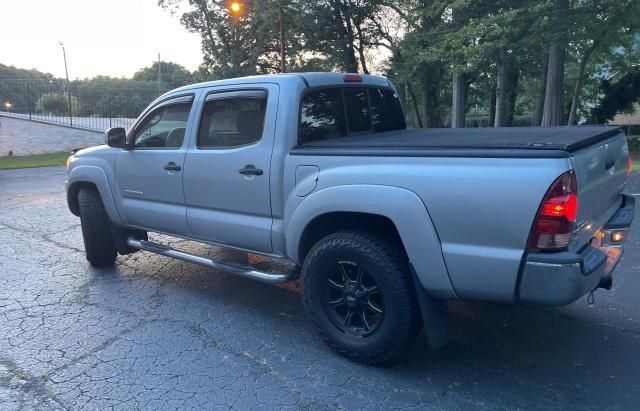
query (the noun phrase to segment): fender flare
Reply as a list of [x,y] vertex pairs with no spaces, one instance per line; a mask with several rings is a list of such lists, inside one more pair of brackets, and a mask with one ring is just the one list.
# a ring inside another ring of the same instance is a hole
[[302,200],[299,205],[289,212],[285,229],[286,249],[289,258],[301,265],[298,247],[305,229],[316,217],[333,212],[357,212],[384,216],[392,221],[400,236],[410,261],[423,288],[427,290],[431,296],[446,299],[457,298],[448,273],[442,252],[440,241],[427,209],[420,197],[410,190],[396,187],[380,185],[344,185],[331,187],[317,191]]
[[88,183],[95,185],[100,195],[107,213],[112,223],[119,226],[124,226],[120,216],[117,210],[113,196],[107,176],[102,168],[96,166],[80,165],[73,168],[70,172],[67,179],[67,200],[70,208],[73,213],[73,197],[77,192],[80,185]]

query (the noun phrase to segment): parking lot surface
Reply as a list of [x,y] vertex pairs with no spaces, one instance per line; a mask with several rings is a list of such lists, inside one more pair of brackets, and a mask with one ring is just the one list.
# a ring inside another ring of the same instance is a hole
[[[0,409],[137,409],[211,408],[263,409],[640,409],[640,232],[636,219],[611,291],[597,290],[593,306],[583,299],[567,307],[548,309],[474,302],[451,302],[452,341],[442,350],[431,352],[421,338],[392,366],[374,367],[356,364],[332,353],[317,335],[304,312],[296,284],[288,287],[270,286],[144,252],[118,258],[115,268],[92,269],[84,258],[79,219],[68,212],[64,192],[65,168],[0,171]],[[180,247],[229,259],[248,260],[264,265],[273,264],[245,254],[174,240]],[[626,190],[640,194],[640,175],[634,173]]]

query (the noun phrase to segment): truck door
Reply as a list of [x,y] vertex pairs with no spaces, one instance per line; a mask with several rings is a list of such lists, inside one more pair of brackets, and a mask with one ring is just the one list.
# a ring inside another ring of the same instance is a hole
[[271,235],[272,215],[270,197],[270,178],[271,156],[273,150],[278,96],[278,86],[274,84],[265,84],[254,87],[216,87],[205,91],[196,135],[190,145],[186,155],[183,180],[188,223],[192,236],[210,242],[263,253],[272,252]]
[[129,225],[149,230],[188,236],[188,230],[182,180],[184,160],[191,121],[194,96],[186,95],[165,101],[150,110],[131,130],[133,145],[130,149],[120,151],[116,160],[115,175],[117,208],[124,221]]

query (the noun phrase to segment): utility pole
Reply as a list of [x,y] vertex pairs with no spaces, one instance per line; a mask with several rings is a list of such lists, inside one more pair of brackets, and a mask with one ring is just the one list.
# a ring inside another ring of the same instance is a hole
[[280,69],[283,74],[286,70],[285,49],[285,38],[284,23],[284,19],[283,0],[278,1],[279,14],[279,18],[280,50]]
[[161,62],[160,53],[158,53],[158,93],[159,95],[162,94],[162,81]]
[[72,103],[70,91],[70,84],[68,72],[68,68],[66,55],[66,51],[64,45],[65,44],[61,41],[60,40],[59,44],[62,48],[64,61],[66,80],[66,91],[68,102],[68,109],[70,121],[70,126],[73,126],[72,107]]

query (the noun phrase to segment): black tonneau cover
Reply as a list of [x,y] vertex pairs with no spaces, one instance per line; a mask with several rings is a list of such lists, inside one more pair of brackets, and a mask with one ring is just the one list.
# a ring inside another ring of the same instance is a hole
[[[417,155],[422,151],[427,151],[432,154],[465,151],[480,150],[484,152],[490,151],[500,156],[499,151],[506,150],[514,154],[521,154],[525,156],[534,156],[551,157],[562,156],[603,140],[622,132],[621,127],[605,126],[560,126],[558,127],[513,127],[491,128],[463,128],[415,129],[399,130],[380,133],[370,133],[328,140],[323,140],[305,143],[293,150],[291,154],[339,155],[342,150],[344,155],[358,155],[358,151],[363,155],[379,153],[389,150],[389,155],[397,155],[407,151]],[[531,153],[530,150],[554,150],[562,153]]]

